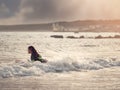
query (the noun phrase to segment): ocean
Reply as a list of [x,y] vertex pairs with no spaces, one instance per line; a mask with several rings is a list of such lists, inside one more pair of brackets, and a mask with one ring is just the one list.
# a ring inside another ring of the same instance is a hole
[[[93,32],[81,32],[77,33],[69,32],[0,32],[0,90],[120,90],[120,39],[118,38],[109,38],[95,39],[95,37],[100,35],[106,37],[118,35],[120,35],[120,33],[113,33],[101,32],[97,33]],[[30,56],[27,50],[29,45],[30,47],[31,45],[35,47],[40,54],[41,54],[43,58],[48,60],[48,63],[32,62],[30,60]],[[52,38],[51,35],[61,35],[65,38]],[[77,37],[84,36],[84,38],[74,39],[76,38],[66,38],[69,36],[73,36]]]

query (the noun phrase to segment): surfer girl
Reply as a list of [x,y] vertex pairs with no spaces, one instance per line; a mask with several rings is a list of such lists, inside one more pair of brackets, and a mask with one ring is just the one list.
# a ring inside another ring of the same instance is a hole
[[40,61],[42,63],[46,63],[48,61],[44,59],[43,59],[41,55],[39,54],[38,53],[36,49],[32,46],[29,46],[28,49],[28,53],[31,54],[31,61]]

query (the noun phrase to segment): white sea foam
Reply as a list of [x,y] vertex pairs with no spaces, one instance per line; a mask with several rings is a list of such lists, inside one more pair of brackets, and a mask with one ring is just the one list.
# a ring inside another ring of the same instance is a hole
[[38,62],[24,62],[14,63],[8,64],[4,64],[0,66],[0,77],[3,78],[13,77],[28,76],[38,76],[43,75],[49,73],[61,73],[74,71],[81,72],[85,70],[89,71],[90,70],[97,70],[101,69],[114,67],[119,66],[120,66],[120,61],[118,60],[114,60],[116,61],[110,60],[99,59],[97,60],[87,61],[87,60],[81,63],[80,62],[72,61],[74,60],[70,61],[69,60],[63,61],[64,60],[59,61],[44,63],[45,64]]
[[[18,32],[8,32],[10,33],[1,32],[0,35],[1,35],[0,40],[0,77],[4,77],[2,78],[9,77],[29,76],[38,76],[43,75],[49,73],[59,73],[75,71],[81,72],[85,70],[89,71],[90,70],[96,70],[113,67],[118,66],[120,66],[120,49],[119,44],[120,46],[120,40],[118,39],[102,39],[98,40],[92,39],[80,39],[76,40],[64,38],[62,39],[58,39],[50,38],[51,35],[62,35],[65,37],[72,35],[76,36],[80,36],[82,35],[86,37],[94,37],[99,35],[106,36],[112,35],[113,36],[117,34],[115,33],[80,33],[76,34],[69,32],[71,33],[62,33],[56,32],[58,33],[50,32],[43,32],[45,33],[37,32]],[[43,57],[44,58],[48,59],[49,62],[45,64],[38,62],[30,63],[32,62],[25,62],[26,60],[30,58],[30,56],[27,52],[27,48],[29,45],[33,45],[40,53]],[[20,60],[23,59],[23,62],[16,63],[12,63],[16,60]],[[8,62],[13,62],[8,64],[7,65]]]

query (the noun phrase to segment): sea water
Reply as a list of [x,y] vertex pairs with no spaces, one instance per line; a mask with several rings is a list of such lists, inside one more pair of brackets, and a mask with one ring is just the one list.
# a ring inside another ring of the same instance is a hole
[[[90,32],[84,33],[76,33],[68,32],[64,33],[60,32],[1,32],[0,35],[0,77],[3,82],[0,82],[1,83],[7,84],[7,82],[5,83],[7,77],[8,82],[14,81],[18,79],[22,78],[23,81],[18,82],[21,83],[18,85],[23,85],[22,82],[28,82],[30,78],[34,81],[36,77],[41,79],[44,78],[44,80],[49,80],[49,78],[52,78],[57,77],[56,81],[55,79],[57,85],[60,83],[58,78],[64,79],[63,80],[63,82],[66,78],[66,82],[64,82],[67,86],[62,88],[64,89],[68,88],[68,82],[70,85],[73,81],[77,86],[81,86],[80,81],[80,77],[87,75],[87,78],[92,75],[96,75],[94,77],[98,77],[101,75],[102,79],[104,75],[102,76],[100,72],[109,73],[113,74],[111,78],[115,77],[113,72],[115,67],[115,70],[119,70],[120,62],[120,40],[118,39],[95,39],[93,38],[99,35],[105,36],[109,36],[120,35],[120,33],[88,33]],[[43,64],[44,63],[36,62],[30,62],[30,56],[27,51],[28,46],[32,46],[31,45],[35,47],[37,50],[43,57],[44,58],[48,60],[48,62]],[[78,37],[81,36],[85,36],[85,38],[81,39],[70,39],[66,37],[69,36],[74,36]],[[55,38],[49,37],[52,35],[63,35],[64,38]],[[119,80],[117,76],[116,79],[117,86],[112,88],[120,88],[120,84]],[[46,82],[51,90],[55,90],[54,89],[55,86],[51,87],[50,86],[47,81]],[[75,83],[77,82],[73,80],[70,84],[69,80],[72,80],[70,79],[77,79],[79,83]],[[94,89],[96,89],[94,85],[90,87]],[[72,90],[77,89],[79,87],[75,88],[71,87]],[[104,77],[103,81],[109,78]],[[39,86],[38,86],[36,90],[37,90],[41,87]],[[84,80],[88,81],[86,79],[82,79],[84,82]],[[109,79],[108,84],[111,83]],[[117,74],[118,75],[120,75],[119,71]],[[21,86],[23,90],[25,88]],[[96,88],[100,88],[97,85]],[[49,90],[46,87],[45,90]],[[93,77],[92,78],[89,80],[93,80]],[[15,78],[13,79],[11,81],[11,78]],[[12,85],[9,88],[11,87],[13,90]],[[88,86],[89,88],[89,84],[88,82]],[[3,90],[5,87],[4,85]],[[58,86],[60,89],[61,87]],[[105,87],[100,86],[103,88]],[[95,79],[98,80],[98,78]],[[39,83],[38,80],[37,83]],[[15,62],[18,61],[20,62]]]

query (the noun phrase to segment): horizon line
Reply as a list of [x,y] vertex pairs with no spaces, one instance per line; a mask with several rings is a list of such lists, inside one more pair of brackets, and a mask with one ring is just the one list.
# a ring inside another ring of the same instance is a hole
[[120,19],[88,19],[84,20],[78,20],[64,21],[55,21],[51,22],[39,23],[26,23],[12,24],[0,24],[0,26],[11,26],[24,25],[35,25],[40,24],[40,25],[44,24],[48,24],[61,23],[68,23],[82,21],[80,22],[89,21],[120,21]]

